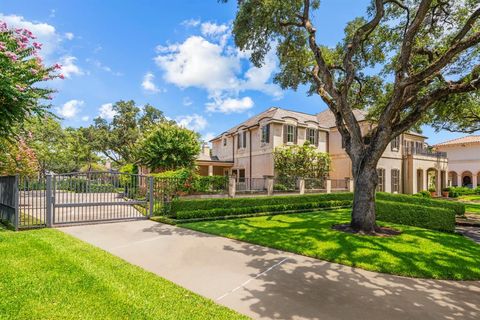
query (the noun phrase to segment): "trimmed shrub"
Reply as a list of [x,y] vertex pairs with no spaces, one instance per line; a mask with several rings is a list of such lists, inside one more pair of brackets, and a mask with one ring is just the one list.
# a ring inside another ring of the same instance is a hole
[[295,211],[325,208],[341,207],[352,206],[352,200],[329,200],[331,201],[314,202],[291,204],[265,205],[260,206],[225,208],[217,208],[206,210],[181,211],[176,214],[176,219],[185,219],[204,218],[230,216],[243,215],[258,213],[270,213],[290,211]]
[[391,201],[418,205],[432,207],[450,209],[454,211],[456,215],[460,215],[461,216],[465,214],[465,206],[463,203],[445,200],[440,200],[423,197],[413,197],[409,195],[384,193],[382,192],[376,194],[377,200]]
[[415,194],[413,195],[417,197],[432,198],[432,196],[430,192],[425,190],[422,191]]
[[[476,189],[472,189],[467,187],[450,187],[450,192],[452,192],[455,196],[456,197],[466,195],[476,194]],[[453,197],[452,195],[451,197]]]
[[424,228],[441,231],[454,232],[455,228],[455,212],[451,209],[435,207],[430,207],[423,205],[418,205],[391,201],[377,200],[376,203],[377,219],[381,221]]
[[265,206],[289,204],[295,204],[313,202],[318,202],[334,200],[347,200],[352,201],[353,198],[352,193],[332,193],[328,194],[295,195],[287,196],[259,197],[237,198],[223,198],[201,199],[189,199],[191,200],[178,199],[172,202],[171,208],[173,213],[177,213],[183,211],[207,210],[219,208],[226,209],[242,207],[250,207]]

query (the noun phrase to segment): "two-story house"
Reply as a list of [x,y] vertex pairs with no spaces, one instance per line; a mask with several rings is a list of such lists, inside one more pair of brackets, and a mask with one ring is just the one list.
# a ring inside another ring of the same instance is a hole
[[[352,178],[351,162],[342,145],[341,136],[336,127],[334,116],[329,110],[321,112],[315,115],[272,107],[223,133],[212,139],[212,151],[204,151],[198,162],[201,174],[212,173],[235,174],[239,179],[248,178],[262,178],[268,176],[275,176],[273,153],[276,147],[284,145],[302,144],[307,140],[320,151],[329,153],[332,160],[332,168],[329,178],[336,179]],[[425,142],[426,137],[416,133],[411,132],[403,134],[392,142],[378,163],[379,183],[379,190],[388,192],[413,193],[423,190],[434,184],[438,191],[446,184],[447,161],[445,153],[437,153],[429,151]],[[353,111],[365,133],[373,124],[365,119],[365,113],[359,110]]]

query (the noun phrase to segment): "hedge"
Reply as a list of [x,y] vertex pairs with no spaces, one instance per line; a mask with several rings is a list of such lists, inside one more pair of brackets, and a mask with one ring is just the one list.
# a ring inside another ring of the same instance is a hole
[[328,201],[287,204],[268,205],[243,207],[225,208],[216,208],[207,210],[203,210],[181,211],[176,214],[176,218],[180,220],[187,219],[206,218],[215,217],[232,216],[259,213],[270,213],[290,211],[295,211],[324,208],[345,207],[353,205],[351,200],[326,200]]
[[339,200],[337,201],[346,200],[352,201],[353,198],[352,193],[331,193],[329,194],[320,194],[298,195],[283,196],[261,197],[231,198],[189,199],[191,200],[177,199],[171,203],[171,211],[173,214],[185,211],[210,210],[218,208],[227,209],[245,207],[251,207],[268,206],[290,204],[299,204],[303,203],[328,201]]
[[455,229],[455,212],[451,209],[410,204],[399,202],[376,200],[376,208],[377,220],[382,221],[418,227],[441,231],[453,232]]
[[446,200],[440,200],[432,199],[424,197],[416,197],[409,195],[385,193],[381,192],[376,194],[377,200],[393,201],[396,202],[406,203],[424,206],[431,207],[441,208],[445,208],[450,209],[454,211],[456,215],[463,216],[465,213],[465,206],[463,203]]

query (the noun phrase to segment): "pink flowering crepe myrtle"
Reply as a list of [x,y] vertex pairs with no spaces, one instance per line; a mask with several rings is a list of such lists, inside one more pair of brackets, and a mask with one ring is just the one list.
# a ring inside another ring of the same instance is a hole
[[41,82],[52,80],[57,78],[64,79],[64,75],[60,73],[61,65],[58,63],[52,66],[45,66],[39,53],[43,46],[40,42],[34,41],[35,37],[32,32],[24,28],[10,29],[5,22],[0,21],[0,138],[13,134],[13,128],[17,125],[23,123],[25,119],[35,114],[40,115],[48,113],[48,109],[50,105],[47,101],[52,99],[52,94],[56,91],[42,86],[37,86]]

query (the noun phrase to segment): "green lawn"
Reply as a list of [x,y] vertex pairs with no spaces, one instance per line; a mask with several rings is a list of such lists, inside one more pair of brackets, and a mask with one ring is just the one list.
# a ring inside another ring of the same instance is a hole
[[53,229],[46,229],[14,233],[0,228],[0,319],[247,319],[242,316],[205,298],[199,296],[170,282],[94,247]]
[[463,195],[465,196],[460,196],[458,199],[461,201],[479,202],[480,202],[480,195]]
[[229,220],[223,220],[182,224],[183,227],[249,242],[325,260],[331,261],[368,270],[413,277],[442,279],[473,280],[480,279],[480,246],[469,239],[459,235],[439,232],[419,228],[390,224],[378,223],[385,226],[392,226],[402,231],[401,235],[393,237],[381,237],[363,236],[345,233],[331,229],[332,224],[345,223],[349,221],[349,209],[340,209],[333,211],[323,211],[311,213],[269,216]]
[[466,213],[480,214],[480,203],[476,204],[470,203],[465,203],[465,209]]

